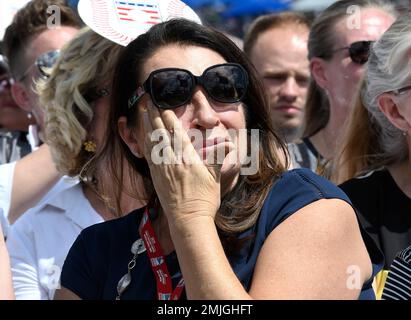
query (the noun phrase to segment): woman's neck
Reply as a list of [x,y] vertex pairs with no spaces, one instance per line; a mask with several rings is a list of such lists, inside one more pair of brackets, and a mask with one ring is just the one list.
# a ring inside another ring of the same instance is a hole
[[335,151],[336,147],[336,141],[335,143],[336,138],[333,133],[329,128],[325,127],[309,138],[309,139],[317,151],[321,156],[327,160],[331,160],[334,156]]
[[110,220],[115,218],[115,216],[112,209],[111,211],[103,200],[92,187],[83,184],[83,191],[86,198],[89,202],[92,207],[105,221]]
[[388,169],[392,177],[397,185],[407,197],[411,198],[411,161],[408,159],[399,164],[388,166]]
[[350,101],[342,100],[344,101],[334,101],[330,100],[330,113],[328,121],[325,127],[312,136],[309,137],[314,146],[320,154],[323,157],[327,160],[332,160],[335,156],[336,151],[339,141],[342,137],[347,120],[349,116],[350,108],[346,106],[351,106]]

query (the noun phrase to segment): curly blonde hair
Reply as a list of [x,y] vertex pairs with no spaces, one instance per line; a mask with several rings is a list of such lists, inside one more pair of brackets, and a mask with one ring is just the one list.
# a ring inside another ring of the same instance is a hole
[[113,71],[118,55],[121,51],[122,47],[100,36],[88,28],[84,28],[76,37],[62,49],[58,60],[52,69],[50,76],[47,80],[37,82],[37,88],[40,98],[40,103],[45,108],[46,122],[46,142],[50,147],[53,159],[59,172],[71,176],[75,176],[86,171],[85,177],[92,179],[97,165],[93,163],[94,155],[84,150],[83,145],[88,137],[89,126],[94,116],[93,109],[89,99],[103,88],[110,88]]

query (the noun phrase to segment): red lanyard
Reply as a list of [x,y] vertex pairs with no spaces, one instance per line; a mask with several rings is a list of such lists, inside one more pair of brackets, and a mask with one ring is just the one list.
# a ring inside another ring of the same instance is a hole
[[173,292],[171,277],[167,267],[162,249],[153,229],[151,222],[148,215],[148,207],[146,207],[139,229],[140,237],[144,242],[150,261],[151,267],[156,278],[157,288],[157,296],[159,300],[178,300],[180,297],[184,288],[184,280],[182,277]]

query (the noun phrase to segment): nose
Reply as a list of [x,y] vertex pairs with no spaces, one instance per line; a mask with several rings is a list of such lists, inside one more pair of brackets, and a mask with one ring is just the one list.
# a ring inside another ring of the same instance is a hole
[[195,91],[191,100],[191,104],[193,108],[193,115],[190,128],[205,129],[211,129],[218,125],[219,125],[220,121],[218,113],[213,109],[211,101],[204,89],[198,87]]
[[280,97],[289,101],[293,101],[297,98],[299,90],[299,87],[294,77],[288,77],[282,85],[279,92]]

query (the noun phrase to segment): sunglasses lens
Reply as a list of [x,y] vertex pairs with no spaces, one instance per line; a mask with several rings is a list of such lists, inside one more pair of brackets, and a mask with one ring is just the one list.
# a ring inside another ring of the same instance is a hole
[[349,53],[351,58],[353,62],[360,64],[364,64],[368,61],[370,49],[371,42],[369,41],[359,41],[361,42],[356,42],[351,45],[349,49]]
[[42,54],[37,58],[36,63],[37,66],[42,76],[46,77],[50,76],[49,75],[50,70],[56,62],[59,56],[59,50],[55,50],[55,51],[46,52]]
[[201,77],[195,77],[189,71],[178,69],[164,69],[153,72],[144,86],[149,93],[155,105],[162,109],[170,109],[179,107],[189,102],[193,94],[196,85],[202,85],[207,93],[213,100],[223,103],[234,103],[239,101],[245,96],[248,84],[248,77],[246,72],[240,65],[234,64],[224,64],[211,67],[205,71]]
[[151,81],[151,90],[153,102],[160,108],[165,109],[176,108],[188,102],[191,97],[194,87],[194,79],[189,73],[181,70],[170,70],[168,71],[164,70],[154,74]]
[[236,65],[223,65],[208,69],[204,76],[204,86],[211,97],[218,102],[227,103],[232,103],[240,101],[245,96],[247,85],[247,76],[244,70],[240,67]]

